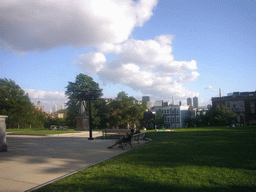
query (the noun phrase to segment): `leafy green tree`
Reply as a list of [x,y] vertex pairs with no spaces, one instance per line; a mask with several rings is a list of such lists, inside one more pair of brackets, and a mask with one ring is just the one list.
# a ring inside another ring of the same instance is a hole
[[164,115],[161,113],[156,113],[155,118],[155,124],[157,127],[159,129],[163,127],[164,127],[165,123],[164,122]]
[[209,111],[207,114],[209,124],[212,125],[222,125],[222,126],[226,125],[230,125],[237,122],[237,114],[235,113],[231,110],[227,108],[223,105],[221,105],[218,109],[214,109],[210,110]]
[[[154,129],[155,127],[155,113],[154,115],[151,111],[147,111],[143,113],[145,114],[144,115],[142,119],[140,119],[140,126],[143,128],[150,129]],[[147,105],[147,103],[144,104]]]
[[192,127],[197,126],[195,127],[206,126],[225,126],[230,125],[234,123],[237,123],[237,114],[235,113],[231,110],[227,108],[223,105],[222,105],[217,109],[210,109],[206,114],[206,115],[199,116],[195,118],[187,118],[185,119],[185,123],[188,127]]
[[[65,93],[69,100],[67,103],[67,111],[66,124],[71,127],[75,127],[76,125],[76,117],[78,116],[79,108],[79,100],[80,94],[78,93],[82,91],[89,90],[87,91],[99,90],[99,84],[94,81],[93,78],[81,73],[80,74],[76,76],[76,78],[75,82],[68,82],[68,86],[66,87],[67,89]],[[97,127],[101,127],[103,122],[102,118],[104,118],[104,111],[100,110],[105,107],[103,105],[105,104],[104,100],[96,99],[98,100],[92,100],[91,106],[92,110],[91,109],[92,115],[92,123],[94,128]],[[86,100],[85,115],[89,116],[89,102],[87,101]],[[102,96],[102,93],[99,95]]]
[[31,127],[42,128],[44,124],[45,117],[44,114],[36,109],[35,108],[31,102],[27,94],[12,80],[9,80],[5,78],[4,79],[0,79],[0,114],[2,115],[6,115],[8,116],[7,121],[7,128],[27,128]]
[[111,102],[108,106],[108,119],[110,127],[121,128],[125,127],[126,129],[127,125],[133,126],[134,124],[136,125],[140,125],[140,118],[141,120],[146,109],[146,105],[144,104],[138,104],[138,101],[133,97],[129,97],[126,93],[122,91],[123,92],[118,93],[117,98]]

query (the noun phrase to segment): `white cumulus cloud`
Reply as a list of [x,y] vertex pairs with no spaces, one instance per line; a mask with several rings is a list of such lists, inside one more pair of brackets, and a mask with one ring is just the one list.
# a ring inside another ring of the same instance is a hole
[[[198,78],[199,74],[197,71],[197,65],[196,61],[175,61],[172,52],[172,44],[173,36],[168,35],[164,35],[148,40],[141,40],[129,39],[121,44],[103,45],[103,47],[98,46],[98,51],[102,54],[107,54],[112,53],[116,56],[114,60],[99,63],[95,66],[95,62],[87,60],[80,59],[75,63],[84,69],[90,69],[90,71],[94,71],[105,84],[123,84],[128,86],[137,91],[141,91],[145,95],[151,95],[157,97],[170,98],[171,96],[180,97],[187,97],[193,95],[199,96],[197,92],[189,91],[183,87],[183,83],[193,82]],[[89,54],[94,54],[94,52],[90,52]],[[94,69],[90,68],[94,67]]]
[[54,0],[28,0],[24,1],[16,0],[5,0],[0,2],[0,38],[1,42],[4,46],[17,51],[35,51],[45,50],[61,46],[93,46],[105,43],[120,43],[127,40],[136,26],[141,26],[151,17],[153,8],[157,5],[157,0],[141,0],[137,1],[125,0],[66,0],[62,1]]
[[212,86],[208,86],[204,89],[207,90],[211,90],[212,92],[216,92],[218,90],[215,90]]
[[90,53],[80,55],[78,60],[74,63],[84,71],[87,73],[92,74],[99,72],[103,67],[104,63],[106,62],[106,58],[105,58],[104,54],[103,54],[99,52],[88,52]]
[[[40,51],[63,46],[88,47],[92,47],[94,51],[80,55],[75,62],[75,65],[82,69],[86,74],[98,75],[99,79],[106,84],[123,84],[128,86],[135,90],[141,91],[143,95],[150,95],[154,97],[170,98],[171,96],[184,98],[193,95],[198,96],[198,93],[189,90],[183,87],[183,83],[193,82],[198,78],[197,65],[196,61],[176,61],[172,53],[173,51],[172,43],[174,36],[170,35],[161,35],[147,40],[131,39],[131,34],[135,27],[141,27],[152,16],[154,7],[157,5],[158,0],[46,0],[26,0],[22,1],[18,0],[3,0],[0,4],[0,42],[2,46],[19,52]],[[27,90],[31,98],[42,98],[46,101],[53,100],[57,97],[65,99],[64,93]],[[114,56],[112,60],[108,59],[108,55]]]

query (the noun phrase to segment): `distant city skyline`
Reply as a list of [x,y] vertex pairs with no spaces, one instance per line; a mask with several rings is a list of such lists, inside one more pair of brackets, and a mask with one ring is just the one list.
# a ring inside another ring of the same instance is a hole
[[103,98],[115,98],[119,92],[123,91],[139,100],[145,95],[150,96],[152,103],[157,100],[172,101],[173,97],[175,103],[181,102],[185,104],[188,97],[198,97],[199,106],[205,106],[211,103],[211,98],[219,95],[218,90],[222,89],[222,95],[238,91],[243,92],[256,90],[256,70],[255,66],[256,34],[255,28],[256,24],[255,2],[248,0],[204,1],[198,0],[185,0],[173,1],[141,0],[135,1],[127,0],[117,1],[113,0],[88,1],[62,1],[58,0],[50,1],[28,1],[1,1],[0,8],[1,25],[6,27],[0,28],[0,41],[1,45],[0,58],[0,77],[14,80],[29,96],[32,102],[43,101],[46,111],[55,103],[59,105],[68,102],[65,93],[68,82],[74,82],[77,75],[83,73],[93,78],[103,90]]

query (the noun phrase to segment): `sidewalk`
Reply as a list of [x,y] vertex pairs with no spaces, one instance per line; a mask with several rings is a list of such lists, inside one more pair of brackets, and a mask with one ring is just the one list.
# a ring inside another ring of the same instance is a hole
[[[92,140],[88,140],[89,132],[81,132],[83,133],[53,135],[49,136],[29,136],[7,135],[8,152],[0,152],[0,191],[25,191],[33,188],[63,176],[90,166],[130,150],[130,146],[128,146],[123,150],[119,148],[107,149],[107,147],[115,142],[115,140],[104,140],[98,139]],[[101,132],[93,132],[92,137],[102,136]],[[134,147],[138,146],[137,142],[133,142]]]

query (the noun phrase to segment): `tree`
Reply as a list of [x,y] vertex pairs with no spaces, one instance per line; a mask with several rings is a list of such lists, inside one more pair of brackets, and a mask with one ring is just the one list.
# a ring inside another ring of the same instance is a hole
[[109,125],[116,128],[125,127],[125,128],[129,125],[131,126],[140,124],[140,118],[141,120],[146,109],[146,105],[144,104],[138,104],[138,101],[133,97],[129,97],[126,93],[122,91],[123,92],[118,93],[117,98],[108,105],[108,115]]
[[208,111],[207,111],[206,115],[199,116],[195,118],[186,118],[185,121],[186,126],[190,127],[194,127],[194,126],[198,127],[203,126],[225,126],[230,125],[237,122],[237,114],[235,113],[231,110],[227,108],[223,105],[222,105],[217,109],[211,109]]
[[41,128],[44,124],[45,117],[44,114],[36,109],[35,108],[31,102],[27,94],[12,80],[9,80],[5,78],[4,79],[0,79],[0,114],[8,116],[7,121],[7,128],[25,128],[34,127]]
[[[79,106],[78,104],[80,95],[79,92],[83,91],[88,90],[89,92],[95,90],[99,90],[99,84],[95,82],[92,78],[84,74],[80,73],[80,74],[76,76],[76,78],[75,82],[68,82],[68,86],[66,87],[67,89],[65,93],[69,100],[67,103],[68,107],[67,106],[67,111],[66,124],[71,127],[75,127],[76,123],[76,117],[78,116]],[[92,103],[92,120],[93,127],[98,127],[102,124],[102,119],[104,115],[100,109],[105,102],[102,102],[102,100],[94,100]],[[88,106],[88,101],[86,101],[85,114],[88,116],[89,111]],[[99,95],[102,96],[102,93]]]
[[164,115],[161,113],[156,113],[155,118],[155,124],[159,130],[160,129],[163,127],[164,127],[165,123],[164,122]]
[[[143,119],[140,120],[140,124],[142,128],[143,127],[147,129],[154,129],[155,127],[155,123],[154,125],[155,121],[155,113],[154,115],[151,111],[148,111],[144,112],[144,114]],[[147,103],[144,104],[147,105]]]
[[208,110],[210,111],[207,113],[207,117],[209,117],[209,119],[208,121],[210,125],[222,125],[222,126],[226,125],[230,125],[237,122],[237,114],[235,113],[231,110],[227,108],[223,105],[222,105],[217,109]]

